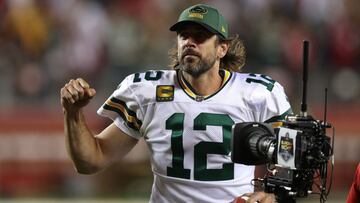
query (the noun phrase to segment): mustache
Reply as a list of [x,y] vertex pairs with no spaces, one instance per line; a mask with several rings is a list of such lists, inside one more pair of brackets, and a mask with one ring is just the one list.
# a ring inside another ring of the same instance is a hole
[[181,56],[182,60],[186,55],[194,55],[200,57],[201,55],[193,49],[191,48],[185,48],[182,52]]

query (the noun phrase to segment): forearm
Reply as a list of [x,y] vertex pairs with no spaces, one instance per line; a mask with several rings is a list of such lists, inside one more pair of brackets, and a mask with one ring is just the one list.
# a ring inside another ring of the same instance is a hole
[[76,169],[79,173],[88,174],[94,173],[98,171],[105,165],[103,155],[101,149],[97,140],[91,132],[88,127],[86,123],[85,118],[81,110],[75,113],[64,113],[64,122],[65,138],[67,151],[73,162]]

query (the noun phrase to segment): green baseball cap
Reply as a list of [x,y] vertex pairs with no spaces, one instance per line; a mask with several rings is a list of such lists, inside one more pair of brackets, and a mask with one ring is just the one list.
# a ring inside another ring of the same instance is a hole
[[224,18],[219,12],[218,10],[208,5],[202,4],[197,4],[186,9],[181,13],[177,22],[173,25],[170,28],[171,31],[177,31],[186,23],[191,22],[196,23],[204,27],[209,31],[219,36],[223,39],[227,39],[228,37],[228,26]]

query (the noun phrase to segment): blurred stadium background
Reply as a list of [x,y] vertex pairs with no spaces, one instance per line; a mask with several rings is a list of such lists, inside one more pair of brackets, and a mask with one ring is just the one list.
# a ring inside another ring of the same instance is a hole
[[[175,34],[168,31],[169,26],[175,21],[181,10],[200,1],[174,0],[0,0],[0,202],[123,202],[129,203],[146,202],[150,193],[152,178],[146,147],[142,141],[125,160],[93,176],[85,176],[76,174],[65,152],[62,122],[62,113],[59,101],[59,89],[71,78],[82,77],[89,81],[97,90],[97,95],[85,111],[91,127],[96,133],[110,122],[97,116],[96,110],[122,80],[128,74],[149,69],[167,69],[167,50],[175,44]],[[360,159],[360,59],[360,0],[213,0],[200,2],[216,6],[222,11],[229,23],[231,33],[238,33],[243,40],[247,49],[247,62],[243,72],[265,73],[283,84],[296,113],[300,107],[302,40],[307,38],[311,44],[309,95],[310,112],[318,118],[323,118],[324,87],[329,87],[329,99],[328,120],[336,126],[335,157],[336,161],[332,191],[328,202],[344,202],[353,177],[355,168]],[[318,199],[309,198],[300,202],[316,202]]]

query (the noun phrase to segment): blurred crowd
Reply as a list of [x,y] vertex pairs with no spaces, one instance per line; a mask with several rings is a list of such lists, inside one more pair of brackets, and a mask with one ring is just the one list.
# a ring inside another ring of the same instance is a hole
[[[175,45],[175,33],[170,32],[169,28],[176,20],[182,10],[192,4],[205,3],[215,6],[225,15],[232,35],[238,34],[243,40],[247,53],[247,60],[243,72],[262,73],[270,76],[282,84],[296,113],[301,94],[302,40],[310,40],[310,57],[309,100],[310,106],[322,106],[324,88],[328,86],[331,105],[341,105],[341,110],[346,109],[350,112],[352,107],[360,105],[360,0],[206,0],[202,1],[186,0],[0,0],[0,112],[27,109],[45,108],[46,110],[60,109],[59,98],[60,88],[71,78],[83,77],[97,90],[97,96],[92,104],[94,108],[98,107],[127,75],[151,69],[168,69],[168,50]],[[107,187],[113,190],[130,188],[128,193],[134,194],[134,188],[141,192],[135,194],[146,194],[151,186],[151,176],[150,169],[144,172],[144,163],[134,163],[125,169],[116,166],[95,177],[95,184],[89,184],[89,178],[75,175],[70,166],[63,166],[64,174],[57,165],[49,170],[44,167],[48,174],[37,170],[43,166],[24,168],[9,165],[7,172],[14,174],[10,177],[4,171],[5,161],[1,168],[0,178],[6,177],[2,184],[4,188],[0,189],[0,196],[16,196],[13,192],[26,182],[16,169],[28,173],[34,173],[31,180],[48,183],[53,180],[53,187],[47,190],[61,192],[69,196],[76,194],[96,195],[93,191],[100,191]],[[353,161],[358,159],[357,128],[358,115],[349,118],[351,130],[339,133],[349,135],[350,139],[338,139],[339,146],[336,152],[343,161]],[[48,148],[43,149],[37,140],[29,143],[32,137],[25,139],[27,131],[15,132],[19,134],[19,139],[12,142],[18,145],[11,146],[10,140],[17,137],[11,134],[2,137],[2,141],[13,150],[6,154],[20,150],[20,139],[32,151],[50,154]],[[48,140],[65,154],[65,147],[59,144],[63,138],[61,132],[58,141],[49,135]],[[340,179],[349,180],[339,169]],[[22,123],[28,122],[35,115],[31,114]],[[32,190],[28,187],[24,187],[23,193]],[[16,114],[12,119],[19,122]],[[15,126],[16,130],[22,126]]]
[[175,35],[167,29],[177,18],[181,10],[194,3],[207,3],[220,9],[229,23],[230,33],[239,35],[243,40],[247,49],[247,61],[243,72],[259,72],[269,75],[282,83],[291,99],[297,99],[301,88],[302,42],[305,38],[310,41],[310,96],[313,102],[321,102],[323,87],[329,87],[332,102],[343,103],[355,103],[360,101],[360,74],[359,70],[360,60],[360,2],[356,0],[214,0],[207,1],[177,0],[37,0],[0,0],[0,105],[2,109],[23,106],[58,106],[58,96],[61,86],[71,78],[82,77],[89,81],[98,91],[106,94],[99,99],[103,101],[126,75],[149,69],[167,69],[168,60],[167,51],[175,44]]

